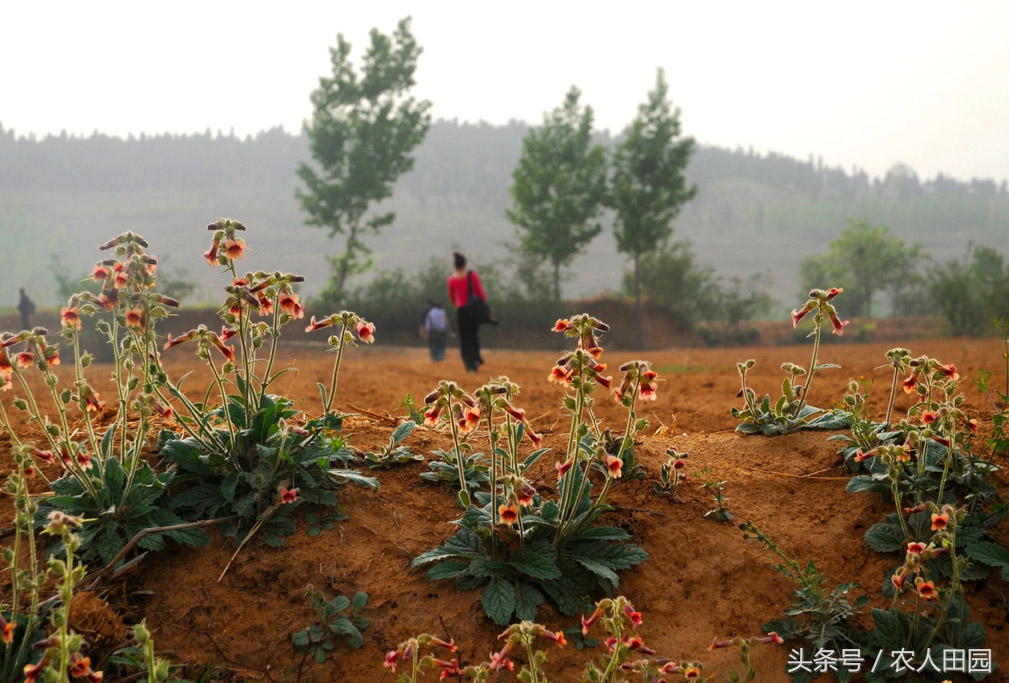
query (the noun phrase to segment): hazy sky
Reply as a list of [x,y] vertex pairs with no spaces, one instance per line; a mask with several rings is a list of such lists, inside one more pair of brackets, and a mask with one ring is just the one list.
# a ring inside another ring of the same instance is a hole
[[199,2],[12,2],[0,2],[0,123],[20,134],[103,132],[109,134],[221,131],[243,135],[279,125],[295,133],[310,112],[308,95],[329,67],[329,48],[341,32],[360,57],[372,26],[391,33],[400,17],[413,15],[413,32],[422,47],[415,94],[433,101],[433,117],[500,124],[514,118],[540,124],[544,112],[559,105],[572,83],[595,110],[597,127],[619,132],[632,118],[654,81],[656,66],[665,68],[673,102],[682,109],[683,131],[701,143],[783,153],[805,159],[812,155],[850,171],[855,164],[878,176],[896,162],[905,162],[926,179],[941,171],[961,178],[1009,176],[1009,2],[696,1],[429,1],[356,0],[262,2],[203,0]]

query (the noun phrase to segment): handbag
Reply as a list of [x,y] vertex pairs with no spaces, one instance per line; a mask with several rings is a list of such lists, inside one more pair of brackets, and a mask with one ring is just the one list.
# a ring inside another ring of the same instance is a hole
[[468,283],[468,299],[466,303],[463,307],[471,321],[477,324],[486,324],[492,322],[492,316],[490,306],[485,300],[474,294],[473,289],[473,271],[469,270],[467,275]]

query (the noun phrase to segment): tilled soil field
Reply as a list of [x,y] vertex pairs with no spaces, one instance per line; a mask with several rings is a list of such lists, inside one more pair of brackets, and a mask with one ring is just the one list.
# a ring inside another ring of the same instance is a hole
[[[613,508],[600,521],[627,530],[651,559],[621,574],[619,589],[645,617],[639,631],[648,646],[669,658],[704,661],[704,674],[718,680],[738,663],[734,649],[706,651],[713,638],[760,635],[763,623],[781,617],[792,601],[794,587],[772,568],[772,557],[744,538],[735,523],[750,520],[803,562],[813,559],[830,585],[855,580],[874,606],[888,606],[879,589],[900,558],[868,551],[862,535],[890,509],[878,495],[845,493],[850,476],[827,432],[804,432],[773,438],[739,435],[728,409],[739,404],[736,362],[755,357],[751,387],[778,396],[782,362],[809,363],[807,346],[728,349],[680,349],[641,353],[659,373],[658,400],[639,411],[651,422],[635,451],[645,477],[620,479],[609,498]],[[478,591],[458,591],[450,581],[429,582],[423,569],[410,569],[412,559],[448,538],[460,513],[454,489],[421,480],[426,463],[413,463],[377,473],[381,488],[376,493],[350,484],[338,493],[347,519],[314,536],[298,510],[298,531],[276,549],[255,538],[242,550],[222,581],[217,580],[235,549],[233,540],[215,535],[212,545],[199,549],[174,547],[149,557],[130,578],[82,600],[74,621],[95,643],[95,653],[109,653],[125,636],[120,624],[146,618],[160,655],[188,667],[189,676],[203,680],[377,681],[393,679],[381,666],[386,652],[410,636],[425,632],[457,641],[462,665],[485,661],[501,630],[484,616]],[[422,348],[384,348],[379,344],[347,352],[336,405],[352,415],[344,424],[354,446],[369,451],[387,443],[408,393],[419,401],[443,379],[455,379],[470,392],[489,378],[506,375],[523,387],[518,400],[553,451],[539,461],[533,474],[556,483],[555,453],[564,451],[567,423],[559,387],[546,381],[556,352],[487,350],[481,375],[466,375],[454,349],[444,363],[431,363]],[[839,402],[850,378],[874,378],[870,395],[881,420],[891,382],[883,352],[899,344],[958,367],[967,408],[990,434],[992,403],[971,381],[984,369],[1001,378],[1005,366],[997,340],[914,340],[903,343],[826,345],[820,359],[843,367],[818,374],[809,401],[826,408]],[[292,646],[291,635],[314,622],[306,587],[321,589],[327,596],[368,593],[363,647],[353,651],[340,641],[325,663],[305,662]],[[332,358],[318,346],[285,347],[282,362],[298,369],[274,385],[310,416],[322,411],[315,382],[328,382]],[[985,626],[995,662],[1009,666],[1005,583],[996,574],[967,588],[972,617]],[[652,488],[670,445],[688,453],[687,477],[674,503],[657,496]],[[547,641],[549,680],[574,682],[587,658],[598,658],[599,649],[555,648]],[[708,466],[724,480],[731,525],[703,518],[714,502],[692,474]],[[754,649],[759,680],[784,681],[789,645]],[[427,455],[452,443],[445,432],[419,427],[405,441],[412,451]],[[206,384],[210,374],[183,348],[164,353],[174,372],[196,371],[186,385]],[[556,631],[579,623],[546,605],[537,620]],[[600,399],[597,414],[622,431],[624,415],[614,402]],[[608,351],[603,358],[611,370],[640,354]],[[898,420],[911,400],[901,392],[895,405]],[[0,456],[0,476],[12,465],[7,452]],[[1009,532],[997,525],[993,533],[1006,546]],[[1004,493],[1007,479],[1000,472],[995,483]],[[92,378],[109,374],[100,366],[89,371]],[[10,511],[4,509],[0,523],[10,525]],[[988,680],[1004,680],[997,671]]]

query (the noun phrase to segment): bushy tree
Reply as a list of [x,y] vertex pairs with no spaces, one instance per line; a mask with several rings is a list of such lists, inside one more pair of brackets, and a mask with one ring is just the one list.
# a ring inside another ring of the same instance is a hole
[[412,169],[414,163],[411,153],[424,139],[430,124],[430,101],[418,101],[408,94],[414,83],[414,74],[421,49],[410,31],[410,18],[402,19],[391,37],[373,29],[370,34],[371,41],[359,75],[350,60],[351,45],[339,34],[336,48],[330,48],[332,75],[319,78],[319,87],[312,92],[313,118],[303,126],[318,168],[302,163],[297,172],[307,189],[298,188],[295,193],[309,217],[306,224],[330,229],[330,236],[347,235],[344,253],[330,259],[334,272],[332,288],[342,296],[348,276],[371,265],[359,258],[370,251],[361,238],[368,233],[376,234],[395,220],[395,213],[389,212],[365,217],[370,207],[391,196],[393,184],[400,175]]
[[867,220],[850,220],[839,237],[828,244],[828,253],[809,257],[800,264],[800,280],[804,296],[811,289],[838,286],[846,289],[846,299],[855,306],[854,314],[871,318],[873,297],[879,292],[889,289],[900,295],[915,271],[914,267],[920,251],[919,245],[915,244],[909,247],[901,240],[889,235],[889,228],[885,226],[870,226]]
[[691,329],[699,321],[711,322],[718,319],[720,314],[719,305],[721,295],[717,276],[713,267],[698,265],[688,242],[665,240],[654,250],[642,255],[639,260],[637,276],[632,270],[624,273],[624,290],[632,292],[636,281],[649,300],[663,305],[672,310],[679,325],[685,329]]
[[553,295],[555,300],[560,301],[560,268],[569,264],[602,229],[596,220],[601,212],[606,190],[607,159],[605,148],[592,142],[593,110],[579,105],[580,91],[574,86],[567,93],[563,105],[545,116],[543,127],[530,129],[524,139],[520,159],[513,173],[513,183],[510,190],[514,205],[506,213],[508,219],[519,228],[521,252],[533,259],[546,260],[553,266]]
[[952,260],[941,266],[932,270],[929,279],[929,290],[950,330],[955,333],[976,336],[993,330],[992,323],[996,317],[1009,318],[1009,266],[1005,265],[1003,256],[993,248],[983,247],[969,247],[962,259]]
[[684,171],[690,159],[694,144],[693,138],[680,138],[679,109],[674,110],[668,97],[668,86],[661,68],[657,72],[655,86],[616,148],[613,160],[613,171],[607,203],[615,211],[614,228],[618,251],[628,256],[632,263],[638,346],[643,349],[640,267],[641,258],[656,248],[659,243],[670,238],[673,232],[672,222],[683,204],[696,195],[696,186],[687,186]]

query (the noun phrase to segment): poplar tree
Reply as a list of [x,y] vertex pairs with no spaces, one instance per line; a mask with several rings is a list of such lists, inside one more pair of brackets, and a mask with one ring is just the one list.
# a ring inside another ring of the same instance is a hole
[[320,77],[318,88],[311,93],[313,116],[304,126],[316,167],[301,163],[296,173],[306,186],[295,191],[308,217],[306,224],[328,229],[330,237],[346,235],[344,253],[330,258],[334,274],[328,289],[338,299],[342,298],[347,277],[370,267],[370,259],[360,260],[371,252],[361,238],[368,234],[377,234],[396,219],[394,211],[367,216],[369,208],[392,195],[392,188],[398,177],[413,168],[412,152],[424,139],[430,125],[430,101],[418,101],[410,95],[418,58],[422,50],[410,32],[410,17],[401,20],[391,37],[372,28],[369,45],[359,73],[350,60],[351,45],[339,34],[336,47],[330,49],[332,75]]
[[647,101],[639,106],[637,116],[626,130],[623,138],[616,148],[613,161],[613,171],[607,203],[615,211],[614,230],[618,251],[628,256],[632,263],[638,345],[643,346],[641,298],[641,261],[643,256],[654,251],[671,237],[674,229],[672,223],[683,204],[695,196],[697,187],[687,185],[684,173],[694,148],[694,139],[681,137],[679,110],[672,107],[663,70],[658,68],[654,89],[648,93]]
[[510,191],[514,204],[506,213],[507,218],[519,228],[520,248],[522,253],[535,259],[548,260],[553,268],[553,295],[555,300],[560,301],[560,270],[571,262],[603,228],[596,220],[601,212],[606,189],[607,160],[605,148],[592,142],[593,114],[591,107],[579,107],[580,90],[572,86],[562,106],[545,115],[542,127],[530,129],[524,139],[520,158],[512,176],[513,182]]

